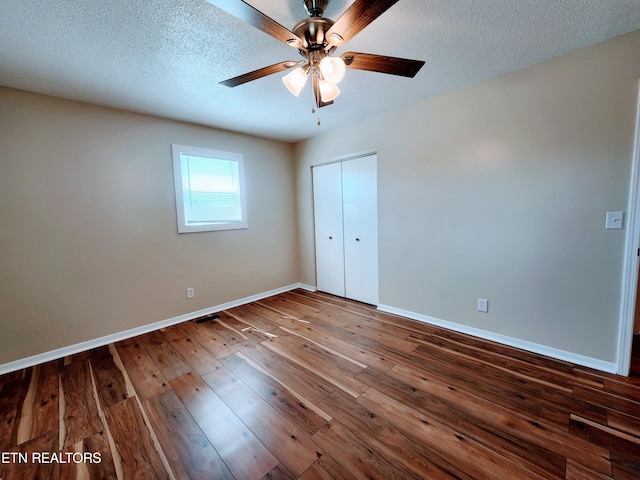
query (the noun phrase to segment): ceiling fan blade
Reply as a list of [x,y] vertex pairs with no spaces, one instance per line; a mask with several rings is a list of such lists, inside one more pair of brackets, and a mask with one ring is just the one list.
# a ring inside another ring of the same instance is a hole
[[234,87],[269,75],[287,70],[303,63],[303,62],[286,61],[266,67],[220,82],[219,83],[225,86]]
[[305,46],[305,42],[295,34],[258,10],[245,2],[241,0],[205,0],[209,3],[220,8],[228,13],[253,26],[282,42],[297,48]]
[[371,71],[413,78],[426,62],[422,61],[371,54],[353,52],[346,52],[341,56],[347,68]]
[[339,46],[347,42],[397,2],[399,0],[356,0],[338,19],[328,31],[326,36],[331,46]]

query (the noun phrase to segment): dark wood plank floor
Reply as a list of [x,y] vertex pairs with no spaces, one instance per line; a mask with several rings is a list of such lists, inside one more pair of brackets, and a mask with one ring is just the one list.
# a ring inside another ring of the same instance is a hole
[[20,479],[347,479],[611,479],[640,479],[640,379],[610,375],[376,311],[371,307],[319,293],[297,290],[212,315],[202,323],[188,322],[0,377],[0,479]]

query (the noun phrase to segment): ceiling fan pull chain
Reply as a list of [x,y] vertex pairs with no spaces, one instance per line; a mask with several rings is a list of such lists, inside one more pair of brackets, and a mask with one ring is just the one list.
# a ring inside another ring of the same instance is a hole
[[317,124],[319,127],[321,125],[320,118],[321,117],[318,117]]

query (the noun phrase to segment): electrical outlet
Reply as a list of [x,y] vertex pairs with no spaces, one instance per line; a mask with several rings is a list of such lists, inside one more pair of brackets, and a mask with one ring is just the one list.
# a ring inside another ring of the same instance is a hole
[[485,299],[478,298],[477,303],[477,310],[480,312],[484,313],[488,313],[488,301],[489,300]]
[[194,290],[193,288],[187,288],[186,291],[187,298],[190,299],[194,298],[195,295]]

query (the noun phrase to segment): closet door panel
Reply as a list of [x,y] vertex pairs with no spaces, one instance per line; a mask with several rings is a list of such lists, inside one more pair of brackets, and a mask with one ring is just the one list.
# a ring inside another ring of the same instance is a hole
[[378,250],[377,207],[377,155],[370,156],[344,161],[342,165],[342,186],[344,230],[344,241],[345,297],[376,305],[378,301]]
[[340,163],[331,164],[313,167],[313,186],[316,256],[317,287],[320,291],[345,297],[345,278],[342,191],[342,168]]

